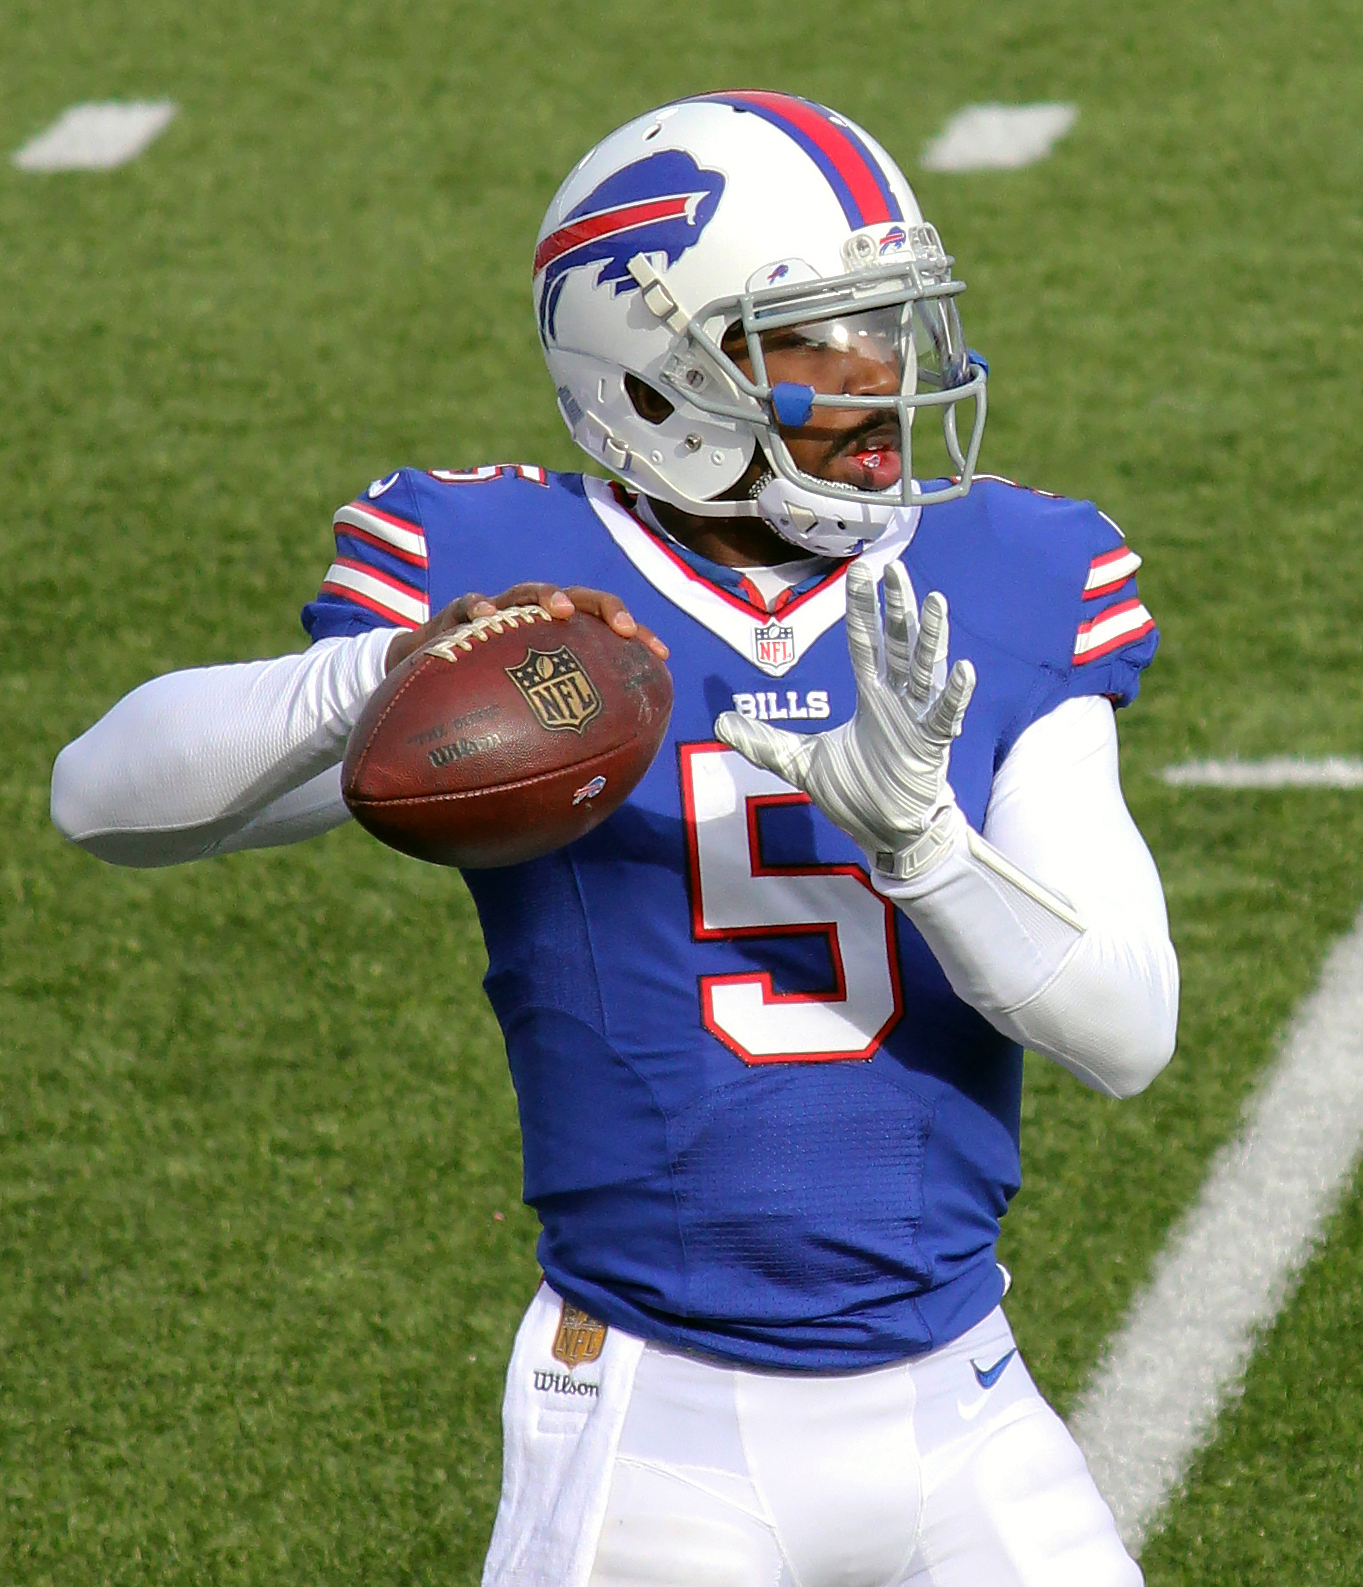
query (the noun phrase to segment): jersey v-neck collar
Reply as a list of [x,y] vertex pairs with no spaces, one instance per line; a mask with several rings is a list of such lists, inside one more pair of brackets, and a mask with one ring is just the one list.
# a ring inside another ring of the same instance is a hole
[[[775,567],[731,566],[714,563],[676,540],[659,522],[647,498],[628,494],[617,481],[610,486],[614,499],[644,525],[654,538],[704,579],[746,602],[759,612],[774,613],[815,587],[839,567],[840,559],[806,554]],[[764,594],[764,585],[773,589],[770,597]]]
[[903,552],[913,537],[921,508],[908,508],[902,520],[858,557],[841,563],[809,589],[791,599],[775,614],[764,611],[701,574],[617,500],[609,482],[584,475],[586,495],[613,540],[639,573],[662,595],[768,676],[780,677],[792,668],[828,630],[844,619],[846,608],[845,576],[853,561],[861,561],[878,577],[888,562]]

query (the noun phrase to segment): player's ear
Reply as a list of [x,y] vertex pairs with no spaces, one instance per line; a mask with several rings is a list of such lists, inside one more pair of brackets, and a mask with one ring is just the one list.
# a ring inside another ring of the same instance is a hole
[[624,374],[624,388],[638,414],[648,423],[658,425],[666,421],[674,411],[674,405],[657,389],[630,372]]

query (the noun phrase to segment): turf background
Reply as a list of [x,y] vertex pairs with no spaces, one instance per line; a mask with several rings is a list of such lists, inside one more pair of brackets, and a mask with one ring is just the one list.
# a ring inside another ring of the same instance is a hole
[[[296,613],[327,563],[333,506],[397,462],[455,467],[502,456],[574,467],[534,342],[526,264],[540,214],[560,176],[596,136],[654,102],[725,82],[779,86],[828,101],[862,121],[904,162],[969,280],[967,329],[993,366],[985,467],[1102,503],[1147,558],[1141,586],[1165,633],[1146,693],[1123,722],[1127,792],[1164,872],[1186,982],[1180,1056],[1149,1096],[1113,1107],[1036,1063],[1026,1099],[1026,1185],[1007,1223],[1003,1254],[1019,1278],[1010,1309],[1036,1376],[1064,1408],[1244,1100],[1330,941],[1357,912],[1363,811],[1349,795],[1171,792],[1152,773],[1194,753],[1356,752],[1361,682],[1357,448],[1362,146],[1355,124],[1363,23],[1346,3],[962,4],[717,4],[297,4],[31,1],[8,6],[0,65],[0,148],[12,149],[74,100],[171,96],[183,114],[140,162],[114,174],[34,177],[0,166],[0,543],[10,591],[0,647],[0,1582],[474,1581],[496,1495],[498,1383],[515,1320],[534,1282],[532,1221],[520,1206],[513,1096],[478,982],[482,954],[463,888],[343,831],[306,848],[160,873],[113,872],[62,846],[46,823],[46,780],[54,752],[123,691],[160,669],[296,648]],[[1146,1560],[1151,1582],[1339,1582],[1358,1579],[1360,1205],[1355,1194]],[[960,177],[915,173],[915,153],[954,107],[986,100],[1075,99],[1081,120],[1051,161],[1022,173]]]

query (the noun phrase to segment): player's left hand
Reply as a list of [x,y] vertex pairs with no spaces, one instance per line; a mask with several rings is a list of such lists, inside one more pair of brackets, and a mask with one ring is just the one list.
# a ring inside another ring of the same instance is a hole
[[716,720],[715,734],[754,764],[772,772],[802,791],[887,872],[916,875],[940,852],[941,844],[919,843],[929,831],[938,833],[956,801],[947,780],[951,743],[958,735],[976,682],[971,662],[958,659],[940,690],[934,686],[934,674],[947,658],[949,631],[947,601],[939,591],[926,596],[920,617],[908,573],[896,560],[885,571],[885,619],[882,625],[874,577],[862,563],[847,574],[847,639],[859,697],[852,720],[819,734],[795,734],[729,711]]

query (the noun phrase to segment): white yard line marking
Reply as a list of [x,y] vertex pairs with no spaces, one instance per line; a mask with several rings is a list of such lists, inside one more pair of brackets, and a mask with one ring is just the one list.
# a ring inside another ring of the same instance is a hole
[[1197,1202],[1171,1234],[1146,1290],[1138,1297],[1073,1413],[1070,1424],[1131,1552],[1138,1553],[1152,1523],[1213,1428],[1218,1411],[1237,1391],[1259,1336],[1282,1308],[1346,1184],[1363,1144],[1363,920],[1329,953],[1317,987],[1296,1012],[1276,1064],[1251,1101],[1241,1135],[1215,1156]]
[[176,115],[176,106],[169,101],[151,102],[107,102],[79,104],[68,108],[55,122],[27,142],[10,157],[15,166],[25,171],[108,170],[125,164],[137,157]]
[[989,169],[1018,169],[1043,159],[1076,122],[1077,108],[1069,103],[1038,103],[1026,105],[979,104],[965,107],[949,118],[939,135],[926,145],[919,163],[928,171],[961,172]]
[[1242,761],[1237,759],[1196,761],[1165,768],[1160,774],[1163,781],[1174,786],[1237,788],[1296,788],[1300,787],[1363,788],[1363,760],[1335,757],[1313,760],[1297,757],[1276,757],[1260,761]]

